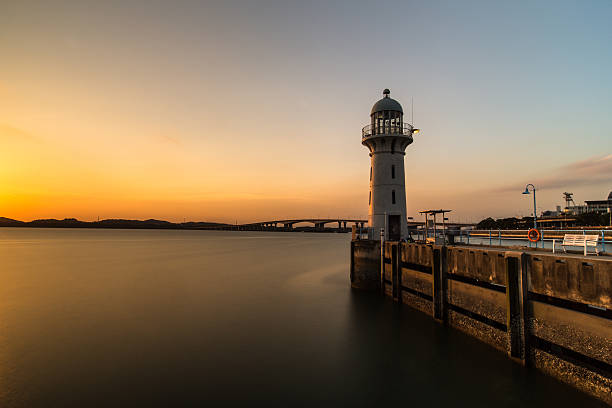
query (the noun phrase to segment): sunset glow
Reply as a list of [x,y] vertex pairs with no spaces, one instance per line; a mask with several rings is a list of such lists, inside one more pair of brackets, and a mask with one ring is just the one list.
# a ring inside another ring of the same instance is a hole
[[[405,158],[408,216],[430,207],[452,207],[452,219],[477,220],[485,216],[529,215],[529,203],[519,192],[527,181],[538,185],[541,210],[562,204],[562,191],[573,191],[577,200],[603,199],[612,188],[612,101],[612,54],[610,50],[612,6],[604,1],[603,11],[565,2],[552,16],[542,3],[526,13],[507,4],[471,3],[434,8],[401,2],[388,6],[410,17],[410,23],[386,28],[387,16],[372,17],[366,3],[347,8],[331,4],[322,15],[317,5],[277,3],[262,7],[234,2],[206,2],[178,7],[135,3],[113,8],[97,2],[22,2],[0,5],[0,216],[23,220],[74,217],[84,220],[119,218],[245,222],[268,219],[327,216],[360,217],[367,216],[369,163],[366,150],[360,143],[360,129],[369,122],[369,108],[387,86],[403,104],[409,120],[410,102],[414,97],[414,125],[421,129]],[[366,22],[389,31],[388,49],[399,51],[394,64],[366,63],[380,44]],[[497,18],[479,19],[484,12]]]

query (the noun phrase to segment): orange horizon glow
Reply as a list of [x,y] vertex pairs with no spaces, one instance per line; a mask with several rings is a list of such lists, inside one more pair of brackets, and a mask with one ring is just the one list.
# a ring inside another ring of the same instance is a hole
[[[396,62],[363,64],[370,52],[381,45],[375,37],[362,27],[389,24],[385,16],[373,16],[370,8],[326,6],[325,11],[305,2],[297,11],[286,5],[248,12],[249,9],[216,2],[169,8],[164,4],[148,5],[145,9],[95,2],[83,7],[79,2],[44,3],[15,2],[0,13],[0,216],[26,221],[46,218],[75,218],[87,221],[106,218],[183,220],[248,223],[282,218],[367,218],[369,159],[367,149],[361,145],[361,128],[368,123],[371,108],[385,87],[404,106],[406,120],[412,116],[411,102],[414,97],[415,126],[421,129],[405,156],[408,216],[418,219],[418,210],[447,207],[452,221],[476,221],[488,217],[530,215],[531,202],[520,194],[526,183],[538,186],[538,212],[563,204],[562,191],[573,191],[576,201],[604,199],[612,188],[612,143],[609,89],[612,60],[606,35],[594,36],[560,22],[564,19],[508,6],[496,18],[474,18],[469,8],[421,7],[410,28],[396,25],[387,45],[398,53]],[[592,27],[610,31],[607,21],[591,15]],[[541,19],[562,19],[541,32]],[[577,56],[568,60],[566,50],[570,41]],[[408,5],[394,4],[408,14],[414,12]],[[542,58],[543,43],[549,52]]]

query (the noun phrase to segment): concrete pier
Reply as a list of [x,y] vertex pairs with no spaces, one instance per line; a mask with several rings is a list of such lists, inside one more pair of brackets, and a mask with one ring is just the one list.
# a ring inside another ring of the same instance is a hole
[[378,290],[401,304],[407,305],[430,315],[437,321],[465,332],[496,348],[521,364],[535,367],[612,405],[612,259],[608,257],[586,257],[511,250],[392,242],[384,242],[382,252],[380,241],[352,240],[351,245],[351,282],[353,289]]

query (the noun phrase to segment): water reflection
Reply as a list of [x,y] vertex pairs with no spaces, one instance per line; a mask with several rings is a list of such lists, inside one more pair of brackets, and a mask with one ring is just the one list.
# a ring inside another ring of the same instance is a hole
[[498,352],[458,332],[444,328],[422,314],[371,294],[350,291],[348,279],[348,234],[255,233],[183,231],[0,229],[0,277],[0,407],[81,406],[267,405],[280,406],[414,404],[454,406],[542,406],[546,404],[600,406],[598,402],[535,371],[523,369]]

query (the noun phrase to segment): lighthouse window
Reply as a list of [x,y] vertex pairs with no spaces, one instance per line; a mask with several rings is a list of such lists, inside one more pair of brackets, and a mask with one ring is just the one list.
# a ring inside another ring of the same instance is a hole
[[370,190],[369,197],[369,206],[371,203],[371,192]]
[[392,179],[395,179],[395,167],[393,164],[391,167],[391,175]]
[[395,204],[396,202],[395,194],[395,190],[392,190],[392,204]]
[[372,179],[372,167],[370,167],[370,182]]

